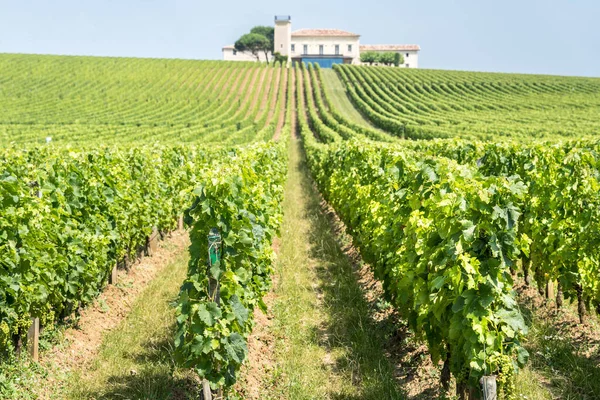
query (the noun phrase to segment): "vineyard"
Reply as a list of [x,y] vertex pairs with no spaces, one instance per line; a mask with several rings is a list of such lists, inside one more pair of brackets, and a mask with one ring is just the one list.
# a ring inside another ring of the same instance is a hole
[[[425,340],[434,363],[443,360],[442,385],[447,388],[450,374],[456,378],[460,396],[475,396],[472,392],[484,376],[495,375],[506,397],[514,396],[513,375],[527,362],[528,353],[522,345],[528,331],[513,288],[517,271],[548,294],[556,281],[556,305],[562,308],[563,298],[575,299],[581,324],[592,307],[600,305],[598,295],[599,269],[599,147],[593,136],[600,81],[587,79],[538,78],[484,74],[336,66],[336,70],[354,104],[373,124],[391,135],[378,141],[376,129],[358,128],[335,113],[321,86],[321,70],[309,67],[303,71],[304,84],[298,88],[299,104],[305,104],[306,112],[299,110],[299,121],[309,164],[321,191],[345,223],[364,260],[371,265],[377,278],[383,282],[385,294],[417,335]],[[492,141],[464,141],[463,137],[484,138],[504,124],[511,124],[510,135],[495,131],[492,137],[511,136],[514,140]],[[551,138],[573,135],[565,127],[577,121],[578,139],[590,136],[587,141],[547,141]],[[461,138],[405,142],[390,140],[391,136],[416,138],[457,136]],[[444,88],[452,87],[461,100],[436,92],[441,82]],[[558,123],[537,114],[548,108]],[[520,123],[512,123],[508,113],[519,111]],[[392,100],[390,93],[406,95]],[[362,140],[366,135],[375,141]]]
[[[266,68],[258,64],[40,56],[5,55],[0,58],[2,77],[1,141],[4,147],[0,156],[2,278],[0,288],[0,351],[4,354],[21,351],[33,318],[43,327],[51,327],[92,302],[110,280],[114,268],[129,268],[142,253],[149,253],[149,244],[156,236],[167,237],[183,215],[193,234],[189,278],[182,286],[178,320],[182,326],[176,341],[182,364],[194,365],[223,363],[220,375],[206,373],[215,387],[236,378],[229,366],[240,365],[245,357],[245,341],[252,327],[252,312],[270,286],[272,242],[281,221],[282,182],[286,171],[285,141],[271,140],[282,132],[288,138],[291,114],[285,107],[288,91],[287,68]],[[209,277],[201,249],[210,228],[217,228],[223,239],[223,260],[228,269],[210,268],[210,277],[220,284],[220,298],[216,300],[207,287]],[[199,348],[200,337],[208,342]]]
[[[166,241],[182,218],[190,235],[189,265],[173,311],[172,364],[196,371],[198,395],[205,399],[240,394],[239,379],[252,356],[250,342],[259,320],[255,315],[273,311],[265,296],[286,286],[272,284],[272,275],[285,282],[277,256],[291,231],[280,229],[294,205],[284,206],[286,180],[296,172],[292,162],[298,143],[317,189],[342,222],[354,247],[381,287],[380,295],[399,326],[405,326],[425,349],[444,395],[454,390],[459,398],[481,399],[483,385],[497,385],[500,398],[520,398],[523,387],[518,378],[531,357],[529,316],[523,311],[520,287],[537,289],[548,307],[576,310],[577,326],[595,329],[600,311],[600,197],[600,79],[346,66],[327,71],[312,65],[279,66],[233,62],[19,55],[0,55],[0,256],[0,352],[8,359],[28,345],[32,320],[49,329],[93,303],[110,282],[115,267],[129,270],[157,237]],[[581,398],[594,398],[593,388],[572,391]],[[286,388],[288,376],[275,368],[276,379]],[[278,335],[275,348],[293,347]],[[357,112],[351,115],[338,105],[351,103]],[[549,384],[553,396],[563,394]]]
[[399,136],[415,139],[427,139],[439,137],[455,137],[493,141],[508,137],[526,141],[542,138],[568,138],[579,139],[596,135],[599,128],[597,117],[600,106],[600,78],[567,78],[550,76],[422,70],[359,68],[343,66],[336,69],[345,85],[355,106],[377,126]]

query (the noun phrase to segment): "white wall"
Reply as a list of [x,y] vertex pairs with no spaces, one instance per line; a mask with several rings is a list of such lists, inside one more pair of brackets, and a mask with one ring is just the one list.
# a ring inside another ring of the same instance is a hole
[[401,67],[418,68],[418,51],[412,50],[408,51],[399,52],[404,56],[404,64],[401,65]]
[[[223,48],[223,60],[228,61],[252,61],[257,62],[256,58],[250,53],[241,52],[237,52],[232,48]],[[261,61],[266,61],[264,53],[260,53],[259,56]],[[269,52],[269,61],[272,57]]]
[[[327,55],[335,55],[335,45],[339,45],[339,54],[345,56],[354,58],[353,63],[356,63],[359,59],[360,50],[359,49],[359,37],[334,37],[316,36],[312,37],[308,36],[292,36],[291,41],[295,48],[291,52],[291,57],[296,57],[304,55],[303,46],[308,45],[307,55],[319,55],[319,46],[323,44],[323,53]],[[348,45],[352,45],[352,50],[348,52]]]
[[291,33],[291,21],[283,20],[285,21],[275,21],[274,36],[274,52],[278,52],[282,55],[287,55],[289,60],[289,56],[291,53],[291,45],[290,41]]

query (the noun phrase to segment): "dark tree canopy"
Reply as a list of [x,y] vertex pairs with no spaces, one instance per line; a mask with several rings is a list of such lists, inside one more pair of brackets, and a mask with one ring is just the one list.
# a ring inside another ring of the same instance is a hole
[[274,45],[274,27],[266,26],[255,26],[255,27],[251,29],[250,33],[254,33],[259,34],[266,37],[270,41],[271,51],[273,51]]
[[260,60],[260,53],[269,48],[269,40],[264,36],[259,34],[253,33],[249,33],[242,36],[236,41],[234,46],[237,51],[249,53],[256,57],[259,62]]
[[266,26],[255,26],[249,33],[242,36],[236,42],[234,46],[237,51],[249,53],[253,55],[260,62],[260,53],[263,53],[268,64],[269,60],[269,54],[273,54],[274,46],[274,28]]

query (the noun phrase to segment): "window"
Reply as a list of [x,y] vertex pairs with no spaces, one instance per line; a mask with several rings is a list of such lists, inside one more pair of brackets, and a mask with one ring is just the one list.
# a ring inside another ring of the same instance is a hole
[[340,51],[339,47],[340,47],[339,45],[335,45],[335,55],[339,55],[339,51]]
[[308,54],[308,45],[304,44],[306,45],[303,45],[303,54],[306,54],[304,55]]
[[409,64],[406,64],[406,68],[409,68],[410,67]]
[[291,52],[295,52],[295,44],[291,44]]
[[233,55],[236,56],[237,54],[237,50],[234,49],[233,51]]
[[350,43],[348,46],[348,52],[352,52],[352,46]]
[[319,54],[322,55],[324,54],[324,47],[323,45],[319,45]]
[[406,57],[408,58],[409,57],[409,53],[406,53]]

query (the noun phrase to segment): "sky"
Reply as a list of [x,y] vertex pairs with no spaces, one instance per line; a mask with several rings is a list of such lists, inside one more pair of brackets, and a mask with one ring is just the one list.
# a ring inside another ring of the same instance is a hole
[[206,59],[222,59],[222,45],[231,44],[255,25],[272,25],[274,15],[292,15],[292,29],[311,28],[336,28],[358,33],[362,44],[420,44],[419,67],[424,68],[588,76],[600,77],[600,30],[597,26],[600,15],[600,1],[596,0],[476,0],[431,0],[407,2],[396,0],[306,0],[291,2],[268,0],[245,1],[241,0],[161,0],[0,0],[0,53],[22,53]]

